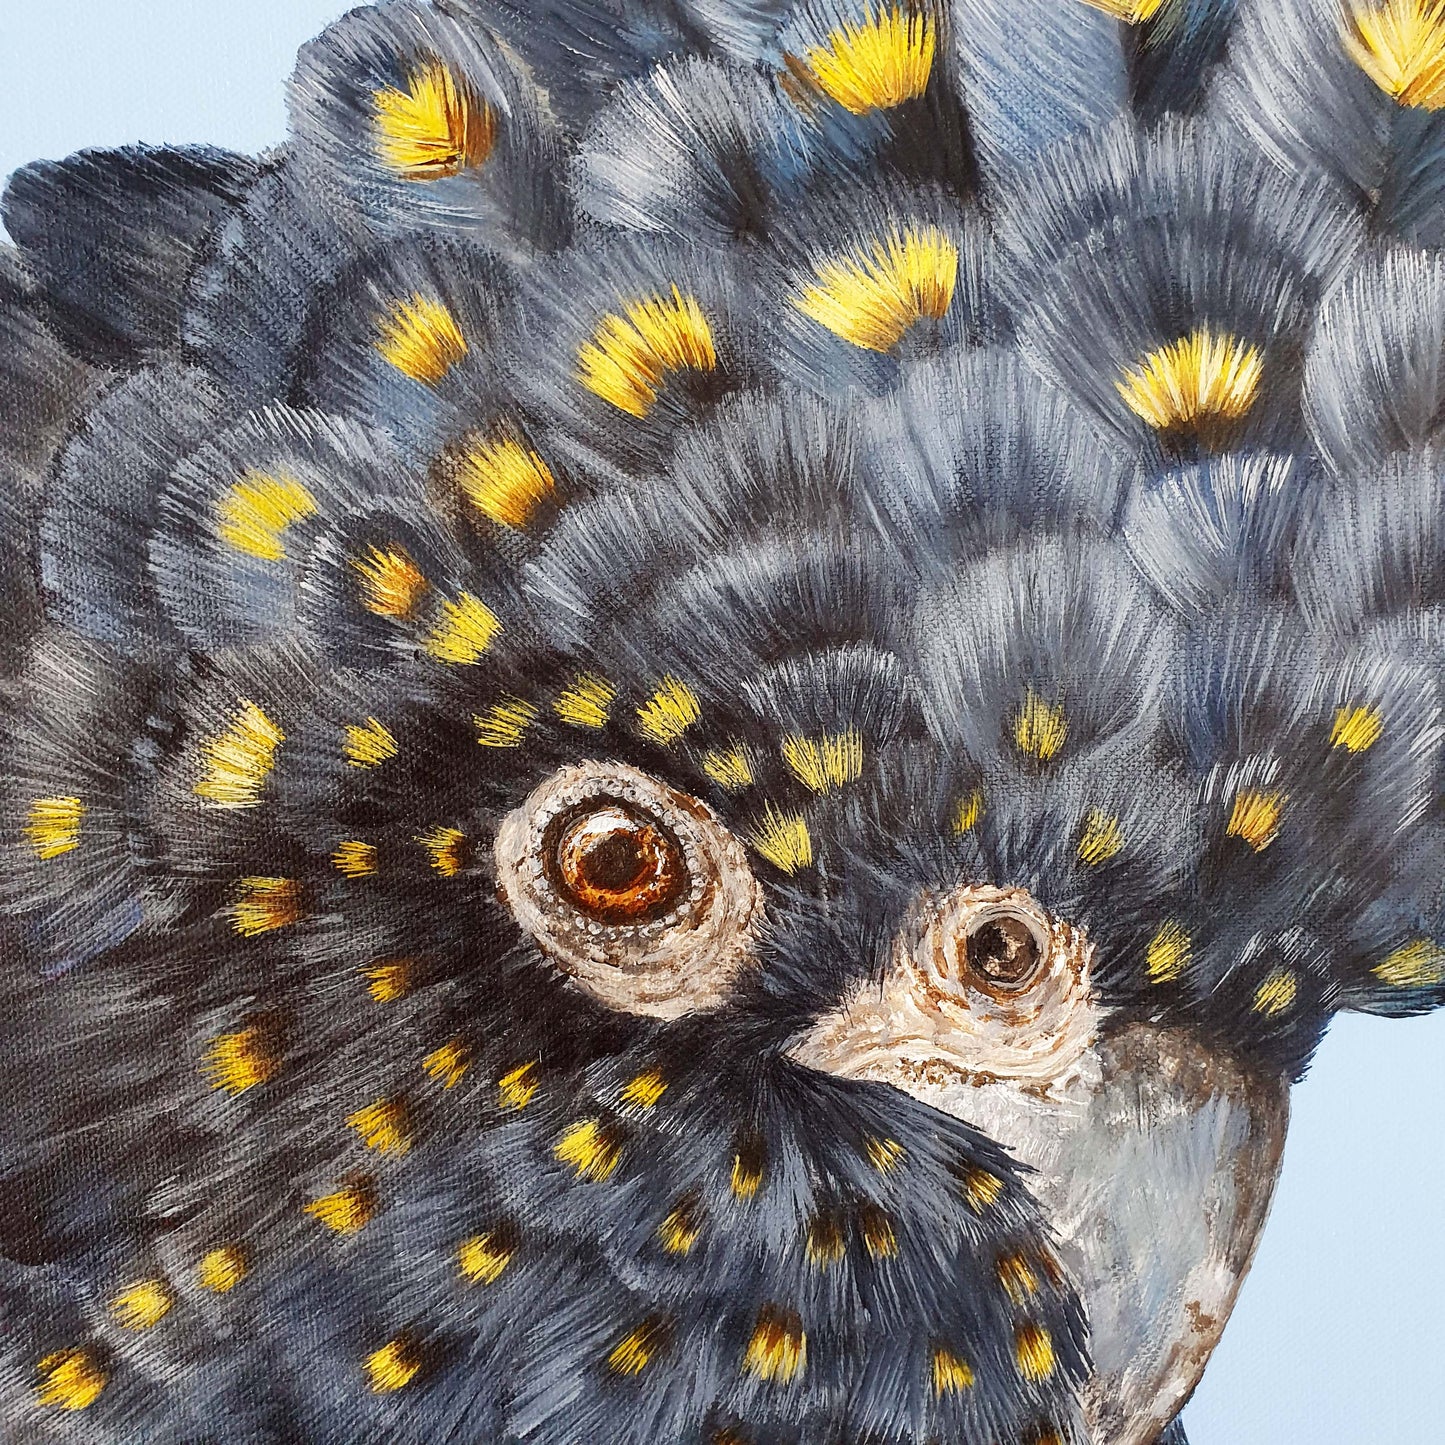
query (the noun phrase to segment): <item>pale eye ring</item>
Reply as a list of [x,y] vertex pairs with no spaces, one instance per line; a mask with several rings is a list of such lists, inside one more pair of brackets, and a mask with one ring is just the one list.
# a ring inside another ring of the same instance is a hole
[[620,763],[587,762],[559,769],[501,821],[494,847],[499,893],[515,920],[557,967],[609,1008],[668,1019],[716,1007],[726,1000],[737,973],[751,961],[762,910],[762,895],[742,844],[708,805],[640,770]]

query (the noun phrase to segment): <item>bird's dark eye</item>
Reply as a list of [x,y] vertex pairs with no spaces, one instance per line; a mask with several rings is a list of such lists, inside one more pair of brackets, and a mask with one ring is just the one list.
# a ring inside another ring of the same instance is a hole
[[968,967],[981,986],[990,991],[1014,993],[1029,987],[1036,977],[1046,953],[1046,945],[1031,922],[1019,914],[996,913],[982,917],[965,937],[964,952]]
[[621,800],[594,799],[552,821],[543,849],[556,889],[570,904],[600,923],[635,924],[648,922],[669,910],[690,886],[684,851],[678,839],[660,822]]

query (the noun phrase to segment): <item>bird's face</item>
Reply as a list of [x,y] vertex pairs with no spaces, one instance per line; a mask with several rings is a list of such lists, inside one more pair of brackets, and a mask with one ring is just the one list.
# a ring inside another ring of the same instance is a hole
[[[1284,1141],[1289,1081],[1283,1074],[1214,1045],[1182,1020],[1158,1022],[1095,986],[1099,948],[1086,927],[1051,911],[1016,881],[952,876],[935,848],[930,867],[870,840],[856,812],[833,811],[834,839],[798,832],[792,868],[751,864],[748,837],[701,799],[631,764],[592,760],[559,768],[501,821],[494,850],[500,896],[546,960],[606,1009],[644,1019],[699,1021],[699,1048],[750,1047],[829,1077],[872,1084],[884,1118],[893,1092],[979,1131],[1024,1166],[1023,1184],[1040,1207],[1049,1254],[1002,1254],[992,1263],[1001,1291],[1025,1303],[1048,1268],[1083,1305],[1090,1363],[1081,1393],[1088,1437],[1098,1445],[1151,1445],[1193,1390],[1228,1318],[1270,1202]],[[868,778],[861,762],[838,764],[875,813],[917,812],[917,799],[906,799],[907,769]],[[831,884],[807,890],[793,882],[803,845],[824,850]],[[761,753],[762,719],[752,718],[753,743],[732,742],[735,764]]]

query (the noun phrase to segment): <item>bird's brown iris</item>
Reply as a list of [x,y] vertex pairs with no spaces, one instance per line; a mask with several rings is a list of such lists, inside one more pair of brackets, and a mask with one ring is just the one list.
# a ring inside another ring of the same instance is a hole
[[601,924],[640,924],[655,918],[669,909],[689,885],[682,846],[671,832],[650,816],[620,800],[594,799],[554,821],[544,848],[555,886],[577,909]]
[[965,941],[965,955],[969,968],[982,986],[991,991],[1013,993],[1028,987],[1038,972],[1045,949],[1035,930],[1022,916],[1006,913],[993,913],[984,917],[968,934]]

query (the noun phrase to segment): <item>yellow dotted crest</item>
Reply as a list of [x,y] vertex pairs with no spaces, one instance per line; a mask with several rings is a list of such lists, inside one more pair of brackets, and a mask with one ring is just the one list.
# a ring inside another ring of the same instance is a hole
[[278,562],[285,558],[284,535],[292,525],[318,513],[318,504],[312,493],[297,479],[285,473],[273,475],[250,470],[222,494],[216,505],[216,534],[221,540],[237,550],[263,561]]
[[480,599],[469,593],[464,593],[455,601],[444,601],[441,611],[441,619],[426,641],[426,652],[437,660],[454,665],[474,665],[486,653],[501,628],[501,624],[495,615]]
[[673,1256],[685,1256],[691,1252],[702,1232],[704,1216],[700,1201],[694,1196],[688,1196],[676,1204],[659,1226],[658,1237],[664,1251]]
[[338,844],[331,857],[332,866],[346,877],[353,878],[374,875],[378,870],[378,850],[375,845],[361,840],[345,840]]
[[670,1342],[672,1327],[668,1321],[660,1317],[654,1317],[647,1320],[621,1340],[609,1353],[607,1360],[609,1369],[618,1374],[628,1376],[641,1373]]
[[383,1154],[402,1155],[409,1151],[411,1144],[408,1110],[403,1102],[397,1099],[381,1099],[348,1115],[346,1124],[357,1133],[368,1148]]
[[231,1096],[239,1095],[266,1082],[274,1076],[280,1067],[280,1055],[275,1040],[267,1031],[257,1027],[247,1028],[219,1035],[208,1044],[201,1069],[212,1087]]
[[243,1282],[249,1272],[249,1262],[246,1252],[241,1246],[232,1244],[217,1247],[207,1252],[200,1261],[196,1271],[197,1281],[204,1290],[217,1295],[227,1294]]
[[1013,734],[1015,745],[1020,752],[1044,762],[1052,760],[1063,747],[1068,735],[1068,721],[1062,704],[1051,704],[1030,688],[1014,721]]
[[1385,0],[1381,5],[1348,7],[1344,16],[1343,44],[1350,57],[1381,90],[1403,105],[1434,111],[1445,107],[1445,0]]
[[365,1361],[365,1371],[371,1391],[378,1394],[394,1393],[411,1383],[421,1370],[422,1358],[416,1345],[403,1336],[392,1340],[368,1356]]
[[531,1102],[539,1086],[537,1061],[529,1061],[503,1074],[497,1081],[498,1106],[505,1110],[522,1110]]
[[393,1002],[406,996],[411,990],[414,969],[413,960],[405,958],[395,958],[378,961],[363,968],[362,972],[367,981],[368,992],[373,1000],[380,1003]]
[[495,749],[513,749],[521,746],[528,730],[539,714],[539,709],[533,704],[518,697],[504,697],[482,714],[475,716],[473,720],[478,730],[477,741],[480,746]]
[[497,1231],[469,1237],[458,1248],[457,1256],[459,1271],[472,1284],[492,1284],[498,1280],[510,1264],[515,1254],[515,1245]]
[[810,865],[813,860],[813,844],[806,820],[801,813],[780,811],[769,803],[762,820],[749,835],[749,842],[762,857],[785,873],[792,874]]
[[455,1087],[465,1076],[471,1065],[471,1050],[461,1039],[453,1039],[427,1054],[422,1061],[423,1072],[447,1089]]
[[229,909],[232,926],[237,933],[245,937],[256,937],[296,923],[303,917],[301,885],[295,880],[275,877],[245,877],[238,886],[236,900]]
[[1283,792],[1246,789],[1237,793],[1226,829],[1227,836],[1239,837],[1253,850],[1262,851],[1270,845],[1278,835],[1287,798]]
[[935,1345],[932,1352],[932,1380],[934,1394],[939,1397],[961,1393],[972,1387],[975,1380],[974,1372],[968,1364],[952,1350],[942,1345]]
[[1384,716],[1376,709],[1364,706],[1339,708],[1335,716],[1331,732],[1331,746],[1352,753],[1360,753],[1368,750],[1378,742],[1384,733]]
[[483,165],[493,150],[497,135],[497,117],[491,106],[480,99],[468,82],[439,60],[430,60],[414,71],[405,90],[387,86],[373,96],[373,125],[377,152],[382,161],[406,180],[422,182],[445,178]]
[[1124,836],[1119,818],[1092,809],[1085,820],[1077,850],[1080,861],[1089,866],[1097,866],[1117,856],[1124,848]]
[[375,615],[402,621],[411,619],[429,589],[429,583],[419,568],[403,548],[392,546],[381,548],[372,546],[364,556],[352,560],[350,565],[356,577],[361,605]]
[[741,743],[727,747],[708,751],[702,761],[703,770],[708,778],[728,792],[738,792],[750,786],[754,780],[754,773],[751,759],[747,750]]
[[642,732],[653,741],[667,746],[682,737],[684,733],[701,719],[701,708],[698,698],[691,688],[678,679],[668,676],[637,710],[638,723]]
[[360,768],[374,768],[395,757],[398,751],[397,739],[377,718],[369,717],[363,724],[347,725],[345,729],[344,757],[349,766]]
[[598,1182],[605,1181],[614,1173],[621,1159],[621,1139],[616,1130],[592,1120],[579,1122],[567,1128],[554,1146],[553,1153],[560,1162],[569,1166],[577,1179]]
[[133,1330],[151,1329],[169,1314],[175,1303],[175,1297],[168,1284],[160,1278],[148,1278],[127,1287],[108,1302],[111,1315],[122,1328]]
[[634,417],[646,418],[656,401],[658,390],[667,375],[684,370],[711,372],[717,368],[717,355],[711,326],[697,298],[672,285],[670,297],[659,294],[629,303],[621,312],[605,315],[578,353],[577,376],[583,386],[604,401]]
[[808,77],[822,92],[854,115],[894,107],[923,95],[929,83],[935,57],[937,39],[934,19],[920,8],[910,4],[875,9],[870,5],[859,22],[847,22],[828,33],[821,45],[808,48],[802,60]]
[[1136,368],[1127,369],[1115,386],[1128,408],[1152,427],[1161,431],[1196,426],[1204,422],[1237,421],[1248,413],[1257,399],[1263,375],[1263,359],[1259,348],[1236,337],[1199,327],[1188,335],[1148,353]]
[[395,301],[386,313],[376,318],[377,338],[374,346],[384,360],[410,379],[432,387],[438,384],[469,354],[469,345],[456,317],[444,304],[421,293],[414,293],[411,297]]
[[1040,1325],[1025,1325],[1016,1332],[1015,1343],[1015,1356],[1018,1369],[1025,1379],[1035,1382],[1043,1381],[1053,1374],[1056,1364],[1055,1351],[1050,1333]]
[[1176,921],[1170,920],[1162,924],[1149,943],[1146,953],[1146,970],[1151,982],[1164,983],[1178,980],[1188,968],[1192,959],[1192,941],[1190,936]]
[[522,528],[530,521],[538,506],[554,493],[556,484],[552,471],[538,453],[510,433],[503,432],[488,438],[481,438],[455,452],[451,459],[451,472],[462,494],[473,507],[492,522],[511,528]]
[[304,1206],[304,1212],[338,1234],[353,1234],[365,1227],[376,1214],[376,1200],[374,1188],[369,1180],[359,1180],[312,1200]]
[[864,349],[885,353],[893,350],[913,326],[925,319],[941,320],[952,304],[957,278],[959,255],[957,247],[940,229],[930,226],[897,230],[854,251],[819,264],[814,279],[791,299],[795,308],[847,342]]

